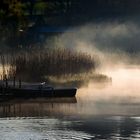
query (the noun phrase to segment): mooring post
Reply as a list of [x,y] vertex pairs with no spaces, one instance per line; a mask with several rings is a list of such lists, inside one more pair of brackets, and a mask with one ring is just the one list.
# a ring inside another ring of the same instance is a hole
[[3,76],[1,74],[1,84],[0,82],[2,88],[3,86]]
[[4,95],[4,77],[5,76],[1,75],[1,79],[2,83],[1,87],[2,89],[2,95]]
[[19,88],[21,88],[21,79],[19,79]]
[[15,87],[15,77],[14,75],[13,82],[13,87]]
[[0,89],[0,90],[3,95],[3,85],[2,74],[1,76]]
[[8,86],[8,80],[6,75],[5,74],[5,79],[6,89]]

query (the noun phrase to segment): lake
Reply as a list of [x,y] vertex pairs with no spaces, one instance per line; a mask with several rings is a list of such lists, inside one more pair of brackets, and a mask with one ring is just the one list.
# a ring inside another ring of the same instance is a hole
[[18,100],[2,103],[0,103],[0,140],[67,140],[88,140],[92,139],[101,140],[107,139],[108,140],[112,139],[115,140],[136,140],[140,139],[140,78],[140,66],[118,66],[120,67],[106,68],[101,70],[102,73],[112,77],[112,81],[108,82],[96,82],[91,80],[84,86],[78,89],[78,94],[77,92],[76,98],[48,99],[25,100],[19,101]]

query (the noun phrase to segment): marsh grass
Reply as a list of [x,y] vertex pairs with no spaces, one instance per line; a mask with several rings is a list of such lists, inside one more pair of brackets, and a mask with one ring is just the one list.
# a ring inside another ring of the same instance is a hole
[[103,74],[96,73],[94,71],[87,73],[88,72],[76,74],[71,74],[59,76],[48,76],[47,78],[50,84],[52,84],[58,86],[77,86],[75,87],[87,86],[89,82],[99,83],[110,82],[111,82],[112,79],[109,77]]
[[[7,55],[2,55],[1,53],[1,63],[3,71],[3,75],[7,74],[8,79],[10,79],[14,77],[20,78],[25,81],[36,81],[47,80],[47,78],[45,77],[54,76],[60,77],[64,75],[73,75],[93,71],[95,68],[95,61],[93,56],[92,58],[89,54],[80,52],[76,52],[72,50],[63,48],[52,48],[54,49],[46,48],[48,49],[38,50],[23,51],[11,53]],[[6,71],[6,65],[10,66],[9,67]]]

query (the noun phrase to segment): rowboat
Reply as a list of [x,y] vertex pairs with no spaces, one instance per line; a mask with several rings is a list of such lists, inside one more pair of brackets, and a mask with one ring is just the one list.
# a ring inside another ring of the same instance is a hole
[[43,83],[44,84],[40,83],[42,84],[26,84],[19,87],[14,87],[10,86],[4,87],[1,86],[0,91],[0,96],[2,97],[6,97],[13,98],[11,97],[18,98],[28,98],[49,97],[74,97],[76,94],[77,88],[73,87],[67,88],[55,88],[51,86],[49,86]]

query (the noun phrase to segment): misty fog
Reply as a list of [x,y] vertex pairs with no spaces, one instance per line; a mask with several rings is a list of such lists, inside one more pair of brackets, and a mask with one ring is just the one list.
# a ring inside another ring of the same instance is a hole
[[[97,68],[97,72],[104,74],[112,78],[112,81],[107,83],[98,83],[91,81],[84,87],[80,89],[77,96],[79,100],[79,106],[78,110],[82,111],[79,113],[85,113],[85,109],[87,114],[92,113],[94,107],[94,113],[104,113],[108,114],[112,113],[119,114],[139,114],[138,110],[138,106],[133,105],[139,105],[139,95],[140,89],[139,85],[140,81],[140,69],[139,65],[140,55],[139,57],[140,51],[140,25],[138,20],[134,20],[114,21],[108,21],[95,23],[89,23],[82,26],[73,28],[68,30],[64,33],[55,37],[51,38],[47,43],[52,45],[62,47],[67,47],[72,49],[78,51],[86,52],[96,57],[100,64],[100,67]],[[120,106],[124,103],[124,107]],[[107,110],[109,106],[110,110]],[[98,105],[99,102],[100,108]],[[130,109],[130,112],[127,111]],[[111,105],[115,104],[115,106]],[[84,104],[84,106],[81,105]]]
[[68,30],[64,33],[63,34],[52,37],[46,41],[46,46],[51,46],[66,47],[71,48],[78,51],[86,52],[92,54],[98,58],[102,64],[113,63],[113,59],[116,63],[131,63],[131,64],[135,63],[135,64],[139,63],[138,58],[139,60],[140,46],[139,48],[140,40],[140,25],[138,21],[139,20],[132,20],[128,19],[130,20],[125,20],[123,21],[119,20],[113,21],[109,21],[89,23],[79,27],[75,27]]

